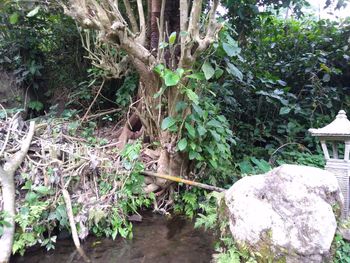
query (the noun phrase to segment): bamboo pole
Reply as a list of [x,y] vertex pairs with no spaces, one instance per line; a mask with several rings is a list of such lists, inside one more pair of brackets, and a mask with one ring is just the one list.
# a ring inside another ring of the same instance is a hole
[[212,191],[222,192],[227,190],[226,189],[201,183],[189,180],[184,179],[179,177],[163,174],[156,173],[147,171],[144,171],[140,173],[143,175],[161,178],[179,183],[183,183],[189,185],[198,187]]

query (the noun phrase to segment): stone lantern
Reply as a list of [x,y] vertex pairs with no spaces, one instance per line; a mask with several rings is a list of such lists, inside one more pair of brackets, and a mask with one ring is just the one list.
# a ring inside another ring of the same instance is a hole
[[[325,169],[333,173],[336,177],[338,181],[341,190],[344,197],[344,206],[342,212],[342,218],[347,219],[349,215],[350,183],[350,163],[349,159],[350,147],[350,122],[347,118],[345,110],[340,110],[335,120],[328,125],[322,128],[316,129],[308,129],[312,136],[319,137],[321,144],[322,149],[326,160],[326,165]],[[344,154],[339,153],[339,147],[342,143],[344,146],[344,151],[340,151]],[[331,153],[328,149],[327,144],[331,147]]]

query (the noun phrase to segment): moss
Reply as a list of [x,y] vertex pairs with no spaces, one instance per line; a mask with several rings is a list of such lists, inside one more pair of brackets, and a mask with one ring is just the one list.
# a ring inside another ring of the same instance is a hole
[[254,246],[250,246],[246,244],[242,243],[236,245],[241,254],[245,255],[249,255],[249,257],[253,258],[259,263],[286,263],[286,256],[287,252],[286,250],[282,248],[278,251],[272,250],[273,245],[272,242],[272,234],[273,234],[271,229],[269,229],[262,233],[260,238],[261,240],[259,243]]

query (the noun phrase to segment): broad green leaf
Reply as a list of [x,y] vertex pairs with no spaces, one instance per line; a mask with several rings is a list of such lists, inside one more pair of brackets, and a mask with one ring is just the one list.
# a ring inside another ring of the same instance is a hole
[[238,46],[232,45],[228,43],[223,43],[223,48],[226,53],[229,57],[235,56],[239,54],[241,50]]
[[243,80],[243,75],[242,73],[236,66],[229,62],[227,62],[227,66],[229,66],[225,69],[229,72],[228,73],[232,74],[232,75],[237,77],[239,80]]
[[199,80],[205,80],[205,77],[203,73],[202,72],[198,72],[198,73],[191,74],[186,76],[187,78]]
[[191,150],[189,153],[189,159],[192,160],[196,158],[199,154],[196,152]]
[[190,89],[186,89],[186,91],[185,91],[187,96],[193,103],[198,104],[199,104],[199,98],[197,94]]
[[48,187],[41,185],[37,186],[33,188],[34,191],[39,193],[43,195],[46,195],[50,193],[50,189]]
[[162,122],[161,127],[162,130],[165,130],[176,124],[176,120],[174,118],[170,117],[166,117]]
[[263,160],[264,159],[259,160],[254,157],[251,157],[251,161],[256,165],[258,166],[258,167],[261,171],[266,173],[267,172],[271,170],[271,166],[270,165],[267,161]]
[[180,101],[176,103],[175,110],[177,112],[182,112],[185,108],[186,110],[187,104],[187,103],[183,101]]
[[203,113],[204,113],[202,108],[198,105],[193,103],[192,106],[195,112],[201,117],[203,117]]
[[217,68],[215,71],[215,78],[217,79],[221,77],[222,76],[224,72],[221,68]]
[[163,49],[167,47],[169,44],[166,42],[160,42],[159,45],[159,49]]
[[170,36],[169,37],[169,44],[172,45],[174,44],[176,40],[176,35],[177,37],[176,32],[172,32]]
[[214,76],[215,72],[215,71],[211,64],[207,61],[202,65],[202,70],[204,73],[206,80],[208,80],[212,78]]
[[281,107],[279,113],[280,115],[284,115],[288,114],[291,110],[291,108],[287,107]]
[[185,69],[180,68],[176,69],[176,71],[180,78],[181,78],[184,72],[184,70]]
[[185,127],[191,137],[194,138],[196,135],[194,127],[190,125],[190,124],[186,122],[185,125]]
[[178,143],[178,145],[177,145],[179,150],[181,151],[185,150],[187,146],[187,142],[186,138],[182,138]]
[[210,130],[210,132],[214,138],[215,140],[215,141],[219,142],[221,139],[220,135],[214,130]]
[[203,126],[199,125],[197,128],[198,134],[201,136],[205,135],[207,131]]
[[209,126],[215,127],[218,128],[222,128],[222,124],[218,121],[214,119],[210,120],[207,124]]
[[162,64],[157,64],[159,65],[155,66],[153,70],[161,76],[162,75],[165,68],[166,67]]
[[217,161],[213,159],[212,159],[209,161],[212,166],[212,167],[216,169],[218,166]]
[[11,24],[17,24],[17,23],[19,19],[19,14],[16,12],[15,12],[11,14],[9,18],[10,25]]
[[180,80],[180,76],[172,71],[167,69],[165,71],[164,78],[165,84],[167,87],[172,86],[174,86],[178,84]]
[[36,15],[40,9],[40,6],[37,6],[27,14],[27,17],[32,17]]

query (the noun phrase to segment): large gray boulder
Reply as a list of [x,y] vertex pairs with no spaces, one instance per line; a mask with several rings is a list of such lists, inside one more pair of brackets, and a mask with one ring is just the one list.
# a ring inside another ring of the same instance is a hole
[[241,248],[247,248],[252,252],[259,252],[264,259],[269,259],[273,262],[302,263],[324,262],[330,257],[330,247],[336,231],[337,225],[336,217],[340,216],[342,197],[336,178],[332,173],[317,168],[294,165],[283,165],[265,174],[245,177],[237,182],[226,192],[225,199],[229,210],[230,222],[230,229],[234,239]]

